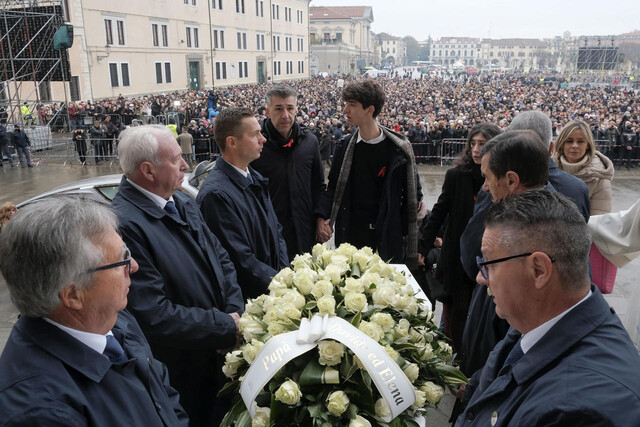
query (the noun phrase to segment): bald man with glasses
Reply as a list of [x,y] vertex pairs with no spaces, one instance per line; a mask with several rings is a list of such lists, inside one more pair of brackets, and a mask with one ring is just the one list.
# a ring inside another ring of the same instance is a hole
[[70,197],[42,199],[23,208],[4,228],[0,242],[0,269],[7,283],[11,297],[21,316],[13,328],[0,359],[0,425],[58,425],[113,426],[117,425],[172,426],[188,425],[188,418],[179,402],[179,394],[170,386],[167,368],[153,357],[148,343],[133,316],[125,311],[131,282],[130,275],[138,271],[138,266],[117,231],[116,215],[101,203]]

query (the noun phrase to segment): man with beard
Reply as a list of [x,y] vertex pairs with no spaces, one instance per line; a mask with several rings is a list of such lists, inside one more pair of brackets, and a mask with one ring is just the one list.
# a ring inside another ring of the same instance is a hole
[[313,213],[317,207],[320,195],[325,189],[323,168],[319,150],[318,140],[310,129],[303,129],[295,120],[297,109],[297,98],[295,89],[285,85],[277,85],[268,90],[266,96],[267,107],[265,111],[267,118],[263,123],[261,131],[266,140],[260,157],[252,162],[251,166],[262,175],[269,179],[269,191],[278,220],[282,226],[282,234],[287,246],[290,261],[298,254],[309,252],[315,243],[316,219]]

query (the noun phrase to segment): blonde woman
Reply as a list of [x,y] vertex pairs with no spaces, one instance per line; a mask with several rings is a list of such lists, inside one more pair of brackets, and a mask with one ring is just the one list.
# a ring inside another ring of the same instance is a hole
[[572,120],[561,129],[555,143],[553,156],[559,168],[579,178],[585,182],[589,190],[591,215],[597,215],[610,213],[612,208],[612,198],[611,183],[614,173],[613,165],[610,159],[596,150],[594,140],[588,124],[581,120]]

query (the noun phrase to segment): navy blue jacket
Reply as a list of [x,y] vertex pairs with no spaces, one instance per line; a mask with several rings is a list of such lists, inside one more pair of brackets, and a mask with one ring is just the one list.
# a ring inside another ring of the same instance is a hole
[[610,307],[596,287],[591,285],[593,295],[569,312],[557,323],[513,366],[502,369],[505,359],[521,335],[513,328],[491,353],[484,368],[473,376],[465,392],[465,398],[471,398],[465,410],[458,419],[456,426],[478,425],[513,426],[578,426],[639,426],[640,419],[640,357],[618,317]]
[[11,144],[15,147],[19,147],[24,148],[30,146],[30,142],[28,137],[27,136],[24,131],[16,129],[14,129],[11,133]]
[[248,168],[253,180],[252,184],[220,156],[202,185],[197,197],[197,202],[208,226],[219,239],[228,252],[237,270],[238,280],[245,298],[254,298],[268,292],[267,288],[271,280],[280,269],[287,267],[288,263],[287,247],[281,234],[281,228],[272,205],[268,187],[268,180],[250,167]]
[[153,357],[150,348],[133,316],[125,311],[118,313],[118,318],[112,331],[130,360],[120,365],[112,365],[108,358],[85,345],[57,327],[41,319],[21,317],[14,326],[0,359],[0,425],[5,426],[126,426],[188,426],[187,416],[178,402],[179,397],[176,391],[170,386],[166,367]]
[[167,365],[173,386],[180,392],[182,403],[193,422],[203,422],[196,402],[201,403],[203,412],[209,410],[224,379],[219,373],[222,362],[215,349],[228,349],[236,343],[236,324],[228,313],[243,312],[244,306],[233,265],[221,244],[205,224],[194,199],[178,190],[172,197],[183,220],[174,219],[123,177],[112,206],[118,216],[123,239],[140,269],[130,277],[132,281],[128,298],[128,309],[136,317],[150,344],[155,356]]
[[[266,119],[262,127],[262,133],[267,139],[260,157],[251,163],[251,167],[268,179],[270,196],[278,219],[283,228],[282,234],[288,250],[289,259],[293,259],[295,255],[310,252],[316,241],[316,218],[313,213],[318,204],[321,193],[325,190],[324,173],[317,140],[312,132],[297,125],[293,126],[289,141],[285,141],[272,125],[270,119]],[[290,142],[292,147],[282,147]]]

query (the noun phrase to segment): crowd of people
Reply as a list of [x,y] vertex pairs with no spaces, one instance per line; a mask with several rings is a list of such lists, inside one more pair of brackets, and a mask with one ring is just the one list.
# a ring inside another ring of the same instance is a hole
[[[602,153],[617,164],[626,164],[627,158],[640,159],[638,136],[640,132],[640,118],[637,105],[639,97],[637,91],[626,86],[596,85],[576,75],[512,74],[482,74],[460,78],[448,74],[415,76],[408,72],[392,78],[379,78],[388,96],[387,108],[380,115],[380,123],[406,135],[412,143],[419,163],[434,163],[439,160],[442,139],[463,140],[473,125],[488,122],[505,129],[518,112],[532,109],[542,111],[551,118],[554,137],[568,121],[579,118],[587,123],[598,145],[603,145]],[[181,125],[188,124],[191,135],[203,145],[198,151],[203,153],[215,148],[205,140],[213,141],[212,118],[224,107],[241,106],[253,109],[260,120],[264,120],[266,85],[251,84],[216,88],[210,91],[171,93],[75,102],[64,105],[40,105],[32,115],[37,116],[40,123],[50,123],[54,132],[90,127],[93,122],[111,116],[114,138],[135,120],[177,125],[179,134]],[[340,97],[340,86],[351,81],[352,77],[315,78],[289,82],[298,92],[299,124],[314,129],[320,140],[325,132],[334,142],[349,131],[349,125],[342,115],[343,103]],[[621,147],[629,142],[633,147],[630,153]],[[575,81],[573,86],[560,83],[568,80]]]
[[[46,199],[24,208],[1,230],[0,265],[21,316],[7,344],[0,365],[8,380],[0,383],[0,408],[13,423],[45,423],[60,416],[80,424],[99,424],[105,418],[116,424],[185,425],[218,425],[230,405],[226,397],[217,394],[226,381],[222,374],[224,355],[239,345],[246,298],[262,297],[270,290],[274,275],[318,242],[370,247],[386,261],[405,264],[418,274],[430,275],[426,260],[432,247],[442,245],[436,275],[443,280],[444,328],[470,381],[457,390],[457,425],[516,425],[633,424],[640,416],[640,356],[618,318],[590,278],[589,254],[592,249],[587,226],[591,214],[611,212],[612,162],[596,148],[590,124],[596,120],[614,121],[624,128],[637,125],[632,92],[603,112],[594,105],[564,103],[556,108],[543,97],[529,97],[541,90],[554,100],[563,90],[519,78],[483,76],[455,89],[456,82],[441,81],[440,96],[425,103],[418,88],[434,84],[425,79],[347,80],[344,89],[317,79],[267,88],[221,89],[206,94],[185,94],[198,108],[183,111],[186,129],[204,113],[221,153],[195,200],[180,190],[188,164],[174,123],[123,128],[118,150],[123,176],[111,208],[70,198]],[[445,177],[442,195],[427,218],[411,138],[420,121],[427,128],[437,125],[466,139],[461,155]],[[324,178],[323,141],[334,140],[327,182]],[[25,268],[36,245],[41,254],[32,268]],[[114,393],[112,412],[98,403]],[[496,91],[464,92],[495,83]],[[102,128],[101,112],[96,112],[93,127]],[[328,280],[329,290],[313,296],[321,300],[335,288]],[[267,332],[276,335],[275,320],[267,325]],[[619,100],[618,90],[600,93]],[[295,286],[304,294],[304,282],[293,279]],[[161,103],[180,108],[173,97]],[[590,394],[579,393],[587,384]],[[43,225],[35,234],[33,223]]]

